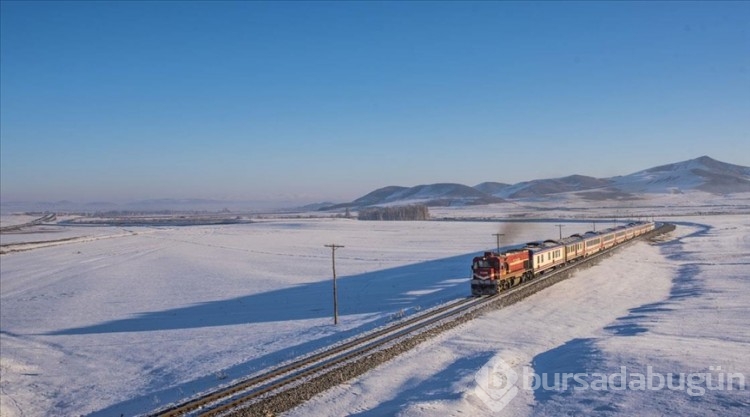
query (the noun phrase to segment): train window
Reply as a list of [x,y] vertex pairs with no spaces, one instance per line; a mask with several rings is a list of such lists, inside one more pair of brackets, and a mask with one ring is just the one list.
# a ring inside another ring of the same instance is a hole
[[476,262],[475,261],[474,268],[489,268],[490,266],[489,262],[485,260],[480,260]]

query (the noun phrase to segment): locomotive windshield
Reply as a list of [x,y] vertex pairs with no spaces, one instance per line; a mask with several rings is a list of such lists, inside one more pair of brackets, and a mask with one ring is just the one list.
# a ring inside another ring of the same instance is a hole
[[477,260],[476,262],[475,260],[474,267],[475,269],[480,268],[490,268],[491,266],[490,262],[487,260]]

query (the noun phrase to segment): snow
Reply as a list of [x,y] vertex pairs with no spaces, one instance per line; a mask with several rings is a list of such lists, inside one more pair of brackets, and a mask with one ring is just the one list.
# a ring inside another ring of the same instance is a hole
[[[363,222],[341,219],[263,221],[255,224],[172,228],[140,228],[135,233],[115,238],[79,241],[3,255],[0,294],[3,415],[69,415],[78,414],[113,415],[142,413],[383,324],[395,317],[470,294],[467,279],[471,257],[493,245],[495,225],[482,223],[414,222]],[[332,326],[331,253],[324,245],[332,243],[346,245],[336,252],[339,293],[340,326]],[[528,236],[552,233],[554,228],[545,224],[528,226]],[[59,233],[89,235],[100,228],[74,227]],[[111,234],[121,234],[120,228],[110,228]]]
[[[5,416],[90,415],[101,416],[143,413],[377,327],[397,317],[468,295],[468,268],[472,257],[496,245],[492,233],[502,232],[504,246],[557,236],[556,222],[362,222],[344,219],[279,219],[239,225],[143,228],[61,228],[53,235],[100,237],[2,255],[0,281],[0,415]],[[622,364],[636,370],[650,364],[664,372],[688,372],[717,366],[750,376],[744,360],[750,340],[747,336],[749,221],[738,214],[684,218],[673,239],[658,245],[639,243],[557,285],[512,306],[490,313],[447,333],[346,384],[318,396],[288,415],[496,415],[476,394],[475,374],[495,357],[519,370],[529,365],[535,372],[617,370]],[[628,414],[700,410],[733,414],[747,406],[747,392],[714,392],[697,400],[675,391],[657,398],[652,392],[550,392],[521,390],[500,414],[558,414],[557,409],[586,413],[607,405]],[[330,242],[346,246],[336,251],[340,325],[332,325]],[[538,217],[605,215],[613,210],[581,208],[576,214],[551,207]],[[496,207],[441,209],[457,216],[494,216]],[[591,227],[589,222],[565,222],[564,234],[583,233]]]
[[739,374],[750,377],[747,353],[750,343],[747,320],[750,315],[750,282],[747,278],[750,221],[744,216],[697,217],[681,222],[671,241],[656,245],[641,242],[566,281],[514,305],[486,315],[446,333],[349,383],[330,390],[286,414],[290,416],[314,415],[401,416],[454,415],[556,415],[602,414],[641,415],[746,415],[750,400],[746,389],[704,391],[704,395],[690,395],[686,389],[641,390],[577,389],[572,385],[565,390],[527,389],[522,380],[516,381],[515,397],[499,405],[482,387],[480,374],[487,364],[501,360],[518,375],[544,375],[585,373],[589,375],[618,373],[624,366],[628,372],[645,374],[649,371],[661,374]]
[[25,214],[19,213],[14,214],[4,214],[0,215],[0,226],[5,227],[10,226],[14,226],[24,224],[33,221],[41,216],[33,216]]

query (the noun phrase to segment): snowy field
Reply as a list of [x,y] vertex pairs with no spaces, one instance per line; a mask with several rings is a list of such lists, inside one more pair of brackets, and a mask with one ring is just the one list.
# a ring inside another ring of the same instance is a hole
[[[49,223],[29,228],[25,228],[12,232],[0,234],[0,244],[4,247],[26,243],[31,245],[40,242],[39,246],[43,246],[52,242],[75,239],[80,240],[93,240],[131,234],[138,231],[145,232],[150,232],[150,229],[136,228],[128,228],[93,226],[63,226]],[[41,216],[13,215],[0,215],[0,221],[3,226],[9,226],[21,224],[35,220]],[[79,216],[59,216],[58,221],[68,220]]]
[[[555,222],[506,223],[468,222],[364,222],[343,219],[269,220],[254,224],[140,229],[123,233],[121,228],[96,228],[95,234],[112,238],[69,243],[2,255],[0,281],[0,416],[133,415],[151,410],[389,322],[395,318],[469,294],[468,271],[471,257],[494,246],[493,233],[504,233],[503,246],[558,236]],[[537,373],[618,371],[622,365],[636,373],[649,364],[658,372],[708,372],[709,366],[750,375],[747,364],[750,283],[747,279],[750,221],[740,215],[677,218],[681,223],[671,240],[657,245],[639,243],[557,285],[511,307],[487,315],[447,333],[341,387],[330,390],[288,414],[293,415],[496,415],[481,396],[475,375],[491,360],[501,359],[521,375],[525,365]],[[627,414],[699,413],[746,414],[748,391],[712,391],[700,397],[678,392],[521,390],[501,412],[510,415],[617,411]],[[336,252],[339,293],[340,325],[332,326],[331,251],[323,246],[332,242],[347,246]],[[591,223],[567,222],[564,235],[590,230]]]
[[629,416],[696,415],[746,416],[750,410],[749,376],[750,320],[750,219],[746,216],[720,216],[677,219],[678,227],[663,244],[639,242],[611,258],[517,304],[489,314],[450,331],[347,384],[332,389],[286,414],[290,416],[324,415],[329,416],[413,416],[624,415]]
[[30,222],[34,220],[40,216],[33,216],[19,213],[19,214],[0,215],[0,227],[14,226]]

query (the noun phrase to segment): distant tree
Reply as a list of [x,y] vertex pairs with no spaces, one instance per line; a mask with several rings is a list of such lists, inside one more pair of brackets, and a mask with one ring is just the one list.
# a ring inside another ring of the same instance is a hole
[[383,207],[377,207],[360,210],[358,216],[359,220],[401,221],[406,220],[429,220],[429,211],[427,205],[409,205],[407,206]]

